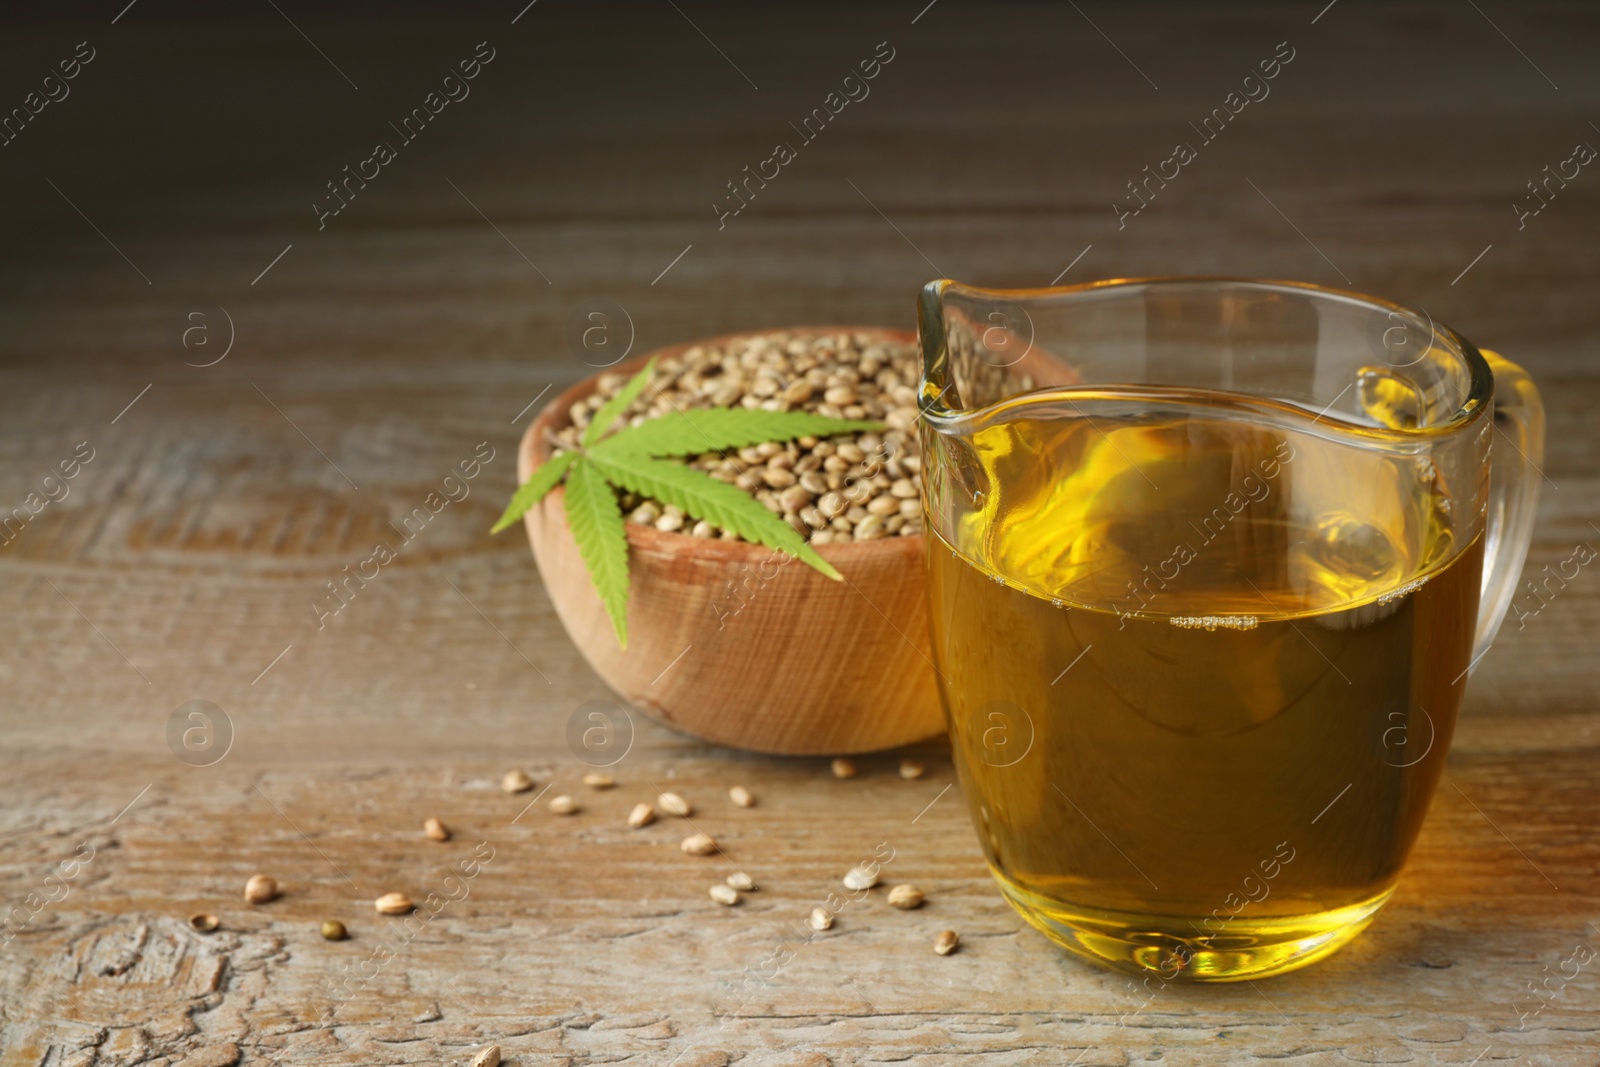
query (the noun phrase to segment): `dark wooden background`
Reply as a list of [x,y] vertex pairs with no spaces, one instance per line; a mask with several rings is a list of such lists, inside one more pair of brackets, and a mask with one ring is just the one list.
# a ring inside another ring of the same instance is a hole
[[[940,745],[927,745],[928,777],[901,782],[890,754],[835,782],[824,767],[708,749],[642,720],[615,789],[563,821],[494,785],[514,765],[559,792],[579,789],[565,724],[579,703],[608,695],[565,639],[519,534],[485,535],[514,481],[513,448],[533,401],[590,372],[564,339],[574,311],[603,298],[627,310],[636,350],[734,329],[823,321],[910,326],[915,289],[933,276],[1008,287],[1162,272],[1262,275],[1346,286],[1413,304],[1529,367],[1550,406],[1550,444],[1529,577],[1600,540],[1595,344],[1600,334],[1600,172],[1589,166],[1521,229],[1513,206],[1581,141],[1600,146],[1600,11],[1582,3],[1201,3],[712,5],[707,3],[324,7],[282,0],[236,9],[116,0],[7,12],[0,40],[0,109],[9,111],[85,40],[96,56],[0,153],[0,507],[17,508],[82,441],[95,456],[0,552],[0,896],[18,931],[0,950],[0,1057],[15,1064],[460,1063],[494,1040],[514,1063],[968,1064],[1600,1062],[1597,929],[1600,579],[1588,568],[1498,640],[1474,677],[1447,775],[1398,895],[1366,935],[1323,965],[1270,983],[1149,993],[1065,958],[1014,917],[989,882]],[[340,615],[320,630],[311,604],[484,441],[497,457]],[[310,205],[483,40],[495,59],[323,230]],[[712,203],[885,40],[895,59],[748,207],[719,230]],[[1119,230],[1112,203],[1284,41],[1295,59],[1146,209]],[[922,884],[930,904],[903,915],[874,900],[804,946],[791,927],[880,841],[897,850],[888,877]],[[425,897],[482,840],[496,857],[409,942],[369,904],[388,889]],[[627,832],[625,810],[669,782],[696,802],[727,859],[683,857],[680,824]],[[210,767],[186,766],[168,747],[169,719],[197,698],[224,709],[232,747]],[[705,890],[733,862],[763,884],[739,909],[718,909]],[[387,943],[398,950],[343,1002],[326,988]],[[239,891],[256,870],[281,879],[285,897],[252,910]],[[942,927],[961,930],[965,948],[941,960],[928,947]],[[428,814],[457,828],[445,846],[417,831]],[[762,797],[748,812],[723,799],[737,781]],[[350,942],[322,942],[318,921],[347,922]],[[202,909],[223,920],[209,937],[183,925]]]

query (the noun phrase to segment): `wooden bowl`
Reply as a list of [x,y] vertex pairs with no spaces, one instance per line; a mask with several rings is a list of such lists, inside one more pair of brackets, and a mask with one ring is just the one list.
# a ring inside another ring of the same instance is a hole
[[[766,753],[811,755],[857,753],[905,745],[943,732],[944,726],[932,668],[924,602],[923,535],[816,546],[846,580],[835,581],[762,545],[698,538],[629,522],[628,650],[622,650],[570,534],[564,511],[564,489],[558,486],[524,516],[537,565],[566,631],[592,668],[621,696],[668,726],[719,744]],[[570,424],[570,407],[596,389],[596,375],[578,383],[550,403],[525,431],[519,451],[518,480],[525,480],[552,452],[547,434]],[[767,331],[722,336],[662,349],[607,369],[630,374],[652,357],[671,357],[695,345],[723,344]],[[915,341],[910,332],[856,327],[809,327],[783,331],[798,336],[845,332],[869,334],[898,342]]]

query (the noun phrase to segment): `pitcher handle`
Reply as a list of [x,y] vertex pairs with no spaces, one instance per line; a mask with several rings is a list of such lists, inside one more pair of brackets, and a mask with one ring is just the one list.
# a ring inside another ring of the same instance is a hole
[[1541,481],[1545,439],[1544,406],[1531,378],[1523,369],[1493,351],[1481,350],[1494,375],[1494,409],[1492,417],[1496,440],[1490,446],[1490,476],[1485,533],[1485,556],[1473,658],[1473,669],[1495,637],[1514,596],[1531,538]]

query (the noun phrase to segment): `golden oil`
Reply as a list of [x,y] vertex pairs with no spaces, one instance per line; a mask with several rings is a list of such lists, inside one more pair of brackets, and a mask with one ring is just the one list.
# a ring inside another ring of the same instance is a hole
[[1187,409],[1125,418],[1049,407],[1045,415],[992,423],[970,435],[972,503],[927,541],[931,631],[956,762],[985,854],[1009,899],[1028,920],[1069,949],[1110,965],[1172,977],[1221,980],[1263,976],[1306,964],[1333,951],[1362,929],[1393,890],[1440,774],[1466,679],[1480,588],[1482,543],[1453,538],[1448,491],[1425,459],[1311,425],[1285,428]]

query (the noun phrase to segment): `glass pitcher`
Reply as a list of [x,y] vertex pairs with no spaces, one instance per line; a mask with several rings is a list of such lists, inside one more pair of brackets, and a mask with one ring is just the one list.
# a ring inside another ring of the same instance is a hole
[[1529,543],[1542,462],[1543,414],[1537,392],[1523,370],[1417,312],[1368,297],[1291,282],[1171,278],[1004,292],[933,281],[919,299],[930,635],[956,763],[984,852],[1003,893],[1026,920],[1073,953],[1118,969],[1170,979],[1233,980],[1276,974],[1327,956],[1365,928],[1392,893],[1441,773],[1467,678],[1505,615]]

